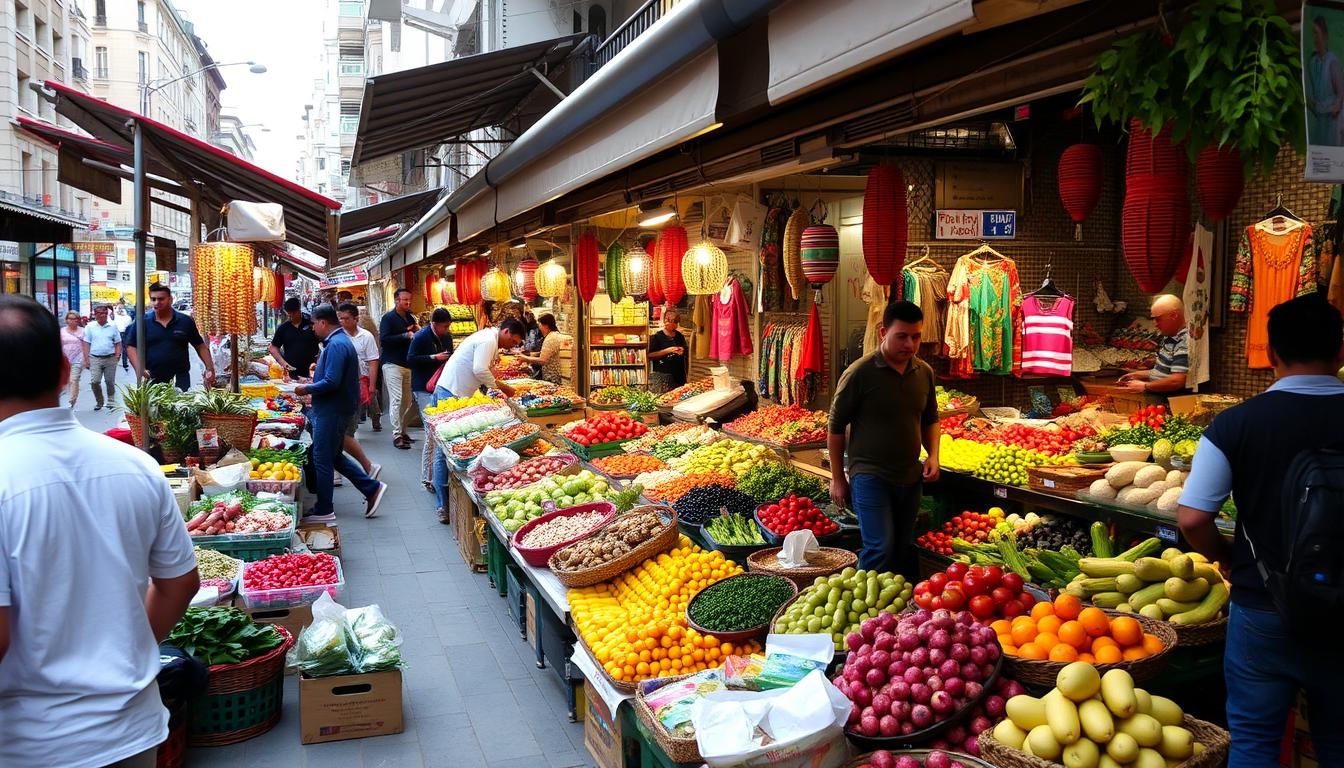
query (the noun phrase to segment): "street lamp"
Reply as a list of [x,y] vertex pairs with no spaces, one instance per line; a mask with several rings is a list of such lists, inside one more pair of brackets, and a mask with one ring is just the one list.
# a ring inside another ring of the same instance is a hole
[[254,61],[243,61],[227,63],[214,63],[185,74],[154,84],[146,83],[141,85],[141,95],[140,114],[148,116],[150,105],[150,97],[152,93],[174,83],[192,77],[208,70],[231,66],[247,65],[251,73],[258,74],[263,74],[267,72],[267,68],[263,65]]

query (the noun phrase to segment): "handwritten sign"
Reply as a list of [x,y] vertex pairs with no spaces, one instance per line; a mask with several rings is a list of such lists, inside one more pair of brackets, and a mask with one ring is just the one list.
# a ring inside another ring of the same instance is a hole
[[1016,212],[1007,210],[986,210],[940,209],[935,212],[935,239],[962,240],[1003,239],[1014,239],[1016,235]]

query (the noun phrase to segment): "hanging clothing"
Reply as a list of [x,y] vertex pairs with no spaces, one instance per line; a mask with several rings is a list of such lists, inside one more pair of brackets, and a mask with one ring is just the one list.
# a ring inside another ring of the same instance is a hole
[[710,306],[711,298],[704,295],[695,296],[692,318],[694,329],[692,333],[692,359],[700,359],[709,357],[712,329],[712,314]]
[[[880,286],[869,274],[861,291],[861,299],[867,304],[867,312],[862,351],[864,355],[876,350],[880,339],[879,332],[888,298],[888,287]],[[940,341],[940,337],[934,337]]]
[[1310,225],[1302,224],[1283,232],[1274,232],[1262,222],[1247,227],[1243,232],[1237,252],[1229,307],[1234,312],[1249,314],[1247,330],[1246,352],[1249,367],[1257,369],[1269,368],[1267,319],[1270,309],[1290,299],[1317,290],[1316,250]]
[[1030,295],[1022,300],[1023,325],[1021,370],[1023,374],[1067,377],[1072,374],[1073,346],[1072,334],[1074,301],[1071,297],[1065,296],[1054,297]]
[[947,298],[948,273],[934,262],[905,267],[902,271],[903,298],[919,306],[923,314],[923,344],[936,344],[941,348],[943,338],[945,306]]
[[1021,289],[1015,262],[1006,257],[986,261],[968,254],[959,258],[951,274],[946,289],[948,304],[947,327],[944,337],[951,364],[948,375],[955,378],[971,378],[978,372],[1006,374],[1021,370],[1021,345],[1016,343],[1021,331]]
[[1208,332],[1210,293],[1213,277],[1211,273],[1213,242],[1213,233],[1197,223],[1192,238],[1192,254],[1188,271],[1185,277],[1182,299],[1185,307],[1188,357],[1188,368],[1186,372],[1186,386],[1197,393],[1199,384],[1209,381],[1210,376],[1210,348]]
[[784,226],[792,210],[785,204],[772,206],[767,212],[762,228],[761,245],[758,255],[761,266],[760,291],[756,307],[761,311],[791,311],[796,308],[797,301],[790,298],[783,271],[782,250]]
[[728,360],[735,356],[752,354],[753,348],[747,312],[747,307],[741,284],[736,278],[731,278],[719,292],[713,295],[711,347],[709,357],[722,361]]
[[758,360],[757,381],[759,395],[785,405],[806,401],[806,388],[802,386],[803,382],[795,376],[803,360],[806,327],[799,324],[771,322],[764,327]]

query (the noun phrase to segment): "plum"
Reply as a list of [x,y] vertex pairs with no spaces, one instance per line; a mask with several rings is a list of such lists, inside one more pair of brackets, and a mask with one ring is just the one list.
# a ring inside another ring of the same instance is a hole
[[867,656],[871,654],[873,650],[872,644],[865,643],[859,647],[856,652],[861,656]]
[[1003,697],[1005,701],[1017,695],[1022,695],[1026,693],[1025,687],[1019,682],[1010,678],[1003,678],[999,681],[1001,685],[998,693]]

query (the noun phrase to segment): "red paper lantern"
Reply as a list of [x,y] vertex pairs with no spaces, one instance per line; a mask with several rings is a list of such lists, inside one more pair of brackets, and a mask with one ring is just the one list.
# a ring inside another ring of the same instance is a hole
[[432,272],[426,274],[425,283],[425,294],[426,303],[432,307],[436,304],[439,298],[440,294],[437,284],[438,277]]
[[648,238],[645,242],[645,250],[648,255],[648,273],[649,277],[647,297],[651,307],[662,305],[665,297],[662,270],[660,261],[657,257],[658,242],[661,238],[656,236]]
[[864,260],[870,274],[880,286],[890,286],[899,276],[904,261],[908,239],[907,187],[902,171],[897,165],[885,164],[874,167],[869,173],[864,196],[862,237]]
[[1196,195],[1203,213],[1212,221],[1219,221],[1227,218],[1235,207],[1242,193],[1244,184],[1243,163],[1239,152],[1233,148],[1221,148],[1210,145],[1199,153],[1195,168],[1195,181]]
[[474,305],[481,303],[480,282],[484,274],[484,261],[477,259],[457,258],[455,262],[455,282],[460,303],[468,305]]
[[669,305],[677,305],[685,295],[686,289],[681,270],[682,259],[690,246],[685,228],[681,226],[668,226],[663,229],[657,240],[655,262],[664,302]]
[[1058,189],[1061,202],[1075,224],[1075,240],[1081,240],[1081,225],[1099,201],[1102,189],[1103,155],[1100,146],[1089,144],[1076,144],[1067,148],[1061,156],[1058,167],[1057,178]]
[[520,261],[517,268],[519,294],[525,301],[530,302],[536,299],[538,295],[535,278],[539,265],[538,261],[532,257],[527,257]]
[[1155,135],[1138,126],[1136,122],[1131,124],[1132,132],[1127,160],[1126,194],[1122,214],[1122,241],[1125,259],[1141,289],[1149,293],[1157,293],[1171,280],[1183,257],[1189,225],[1188,168],[1180,147],[1171,143],[1169,127]]
[[272,307],[278,310],[283,308],[283,304],[285,300],[285,282],[282,272],[277,269],[273,270],[274,280],[274,295],[272,301]]
[[584,303],[588,303],[592,301],[596,293],[598,281],[598,273],[600,269],[598,241],[592,232],[584,232],[579,237],[576,246],[574,271],[576,288]]

